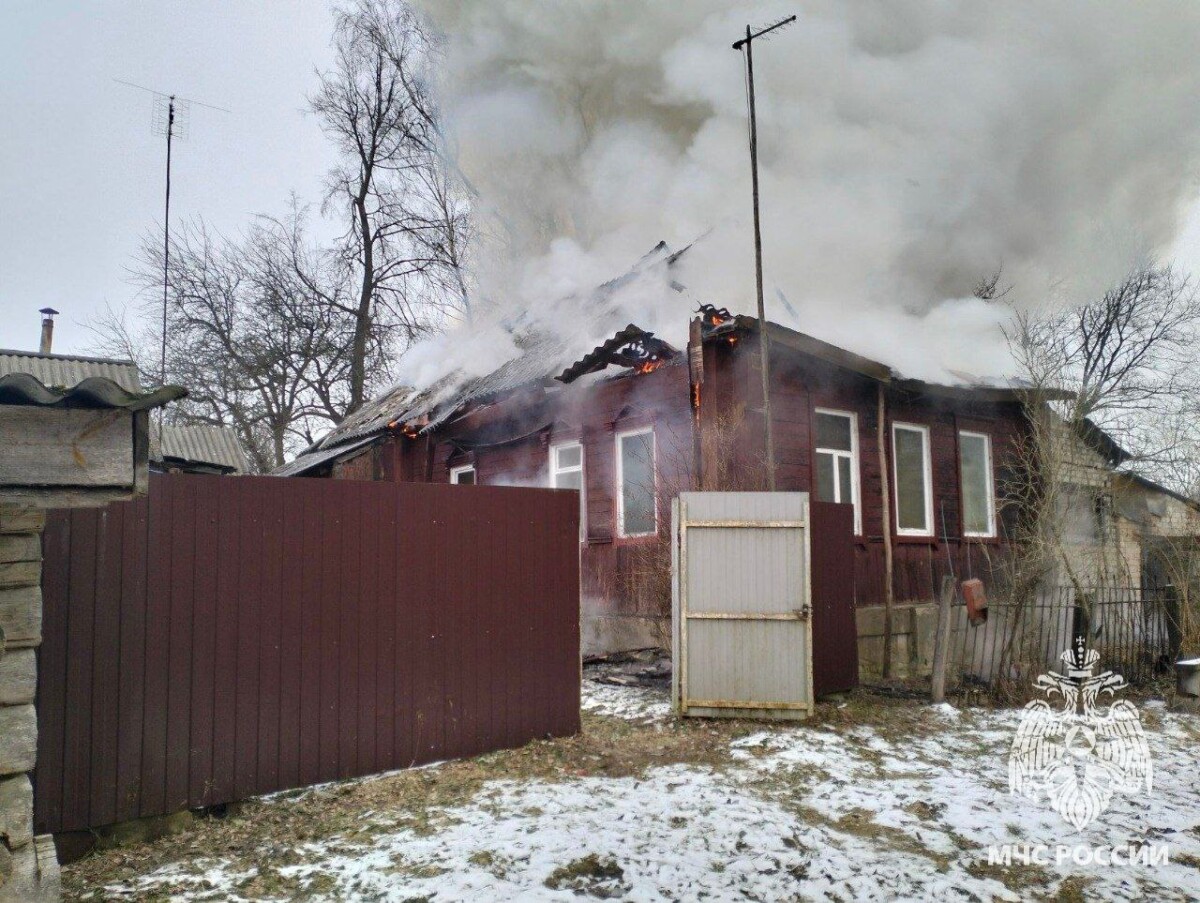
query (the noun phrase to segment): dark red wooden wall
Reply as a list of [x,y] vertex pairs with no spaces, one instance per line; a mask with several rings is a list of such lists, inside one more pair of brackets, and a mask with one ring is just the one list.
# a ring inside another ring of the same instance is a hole
[[231,801],[262,793],[516,746],[540,736],[573,734],[579,727],[579,545],[576,495],[567,491],[274,478],[152,475],[149,498],[99,509],[52,513],[44,535],[44,619],[38,690],[39,736],[35,819],[38,833],[76,830]]
[[[1014,401],[989,401],[985,394],[968,391],[918,394],[890,384],[885,387],[885,454],[891,467],[891,423],[901,420],[930,427],[935,535],[928,537],[899,536],[895,531],[894,487],[890,530],[893,549],[893,589],[895,602],[925,602],[934,601],[943,575],[952,572],[957,576],[992,580],[999,562],[1012,553],[1009,538],[1015,534],[1015,505],[1004,505],[1006,490],[1019,475],[1020,447],[1027,428],[1021,405]],[[883,476],[878,455],[878,384],[869,378],[773,342],[772,347],[772,418],[776,447],[778,489],[789,491],[814,491],[811,462],[814,445],[812,419],[818,407],[854,412],[857,417],[860,482],[862,493],[862,533],[854,538],[854,591],[857,606],[882,605],[885,600],[885,580],[882,499]],[[740,453],[750,462],[764,460],[761,379],[758,369],[757,337],[751,334],[734,346],[711,342],[706,348],[706,397],[714,403],[702,415],[708,417],[735,410],[743,415]],[[986,539],[962,536],[958,458],[958,430],[986,432],[992,438],[996,485],[999,497],[999,537]]]

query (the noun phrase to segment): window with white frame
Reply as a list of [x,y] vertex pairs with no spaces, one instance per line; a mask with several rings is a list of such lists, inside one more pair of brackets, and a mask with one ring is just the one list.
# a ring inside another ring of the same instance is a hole
[[930,452],[930,435],[927,427],[912,424],[894,423],[893,428],[893,455],[897,534],[924,536],[933,534],[932,478]]
[[581,538],[586,536],[586,507],[583,465],[583,447],[578,441],[550,446],[550,488],[567,489],[574,489],[579,492],[580,502],[580,528]]
[[816,490],[817,499],[822,501],[854,505],[854,530],[856,535],[861,533],[857,427],[855,415],[847,412],[818,409],[815,413],[815,444]]
[[994,537],[996,533],[995,497],[991,441],[989,435],[961,430],[959,434],[960,472],[962,500],[963,534],[969,537]]
[[458,485],[474,485],[476,482],[476,473],[474,465],[465,465],[451,468],[450,473],[450,483]]
[[619,434],[616,439],[617,477],[617,519],[619,536],[632,537],[655,534],[657,527],[655,457],[655,437],[651,428]]

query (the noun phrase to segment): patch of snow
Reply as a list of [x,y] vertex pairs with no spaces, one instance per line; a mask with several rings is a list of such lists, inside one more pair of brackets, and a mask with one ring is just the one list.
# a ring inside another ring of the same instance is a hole
[[[400,827],[386,810],[363,814],[364,831],[353,838],[335,836],[297,845],[298,864],[282,866],[279,873],[302,882],[306,898],[335,900],[474,899],[573,900],[588,892],[638,900],[718,899],[1009,900],[1054,895],[1064,878],[1086,878],[1088,899],[1187,899],[1194,896],[1200,852],[1200,787],[1194,779],[1195,722],[1184,716],[1157,710],[1147,732],[1155,768],[1153,794],[1116,795],[1108,811],[1078,834],[1048,807],[1008,793],[1007,759],[1020,711],[959,710],[950,718],[937,707],[926,709],[912,730],[771,724],[730,743],[731,764],[722,768],[677,763],[651,769],[641,778],[580,777],[558,782],[499,780],[489,782],[465,805],[440,810],[431,832]],[[1171,861],[1165,866],[1028,866],[1031,883],[1005,886],[1001,872],[986,865],[989,845],[1028,844],[1108,846],[1169,843]],[[247,873],[237,861],[216,859],[197,863],[188,877],[175,865],[109,889],[113,895],[164,892],[179,900],[212,899],[212,886],[226,888],[228,900]],[[591,712],[653,723],[669,715],[662,692],[584,682],[584,705]],[[566,869],[571,882],[554,879]]]
[[663,691],[637,686],[620,686],[601,683],[584,678],[581,689],[581,709],[588,713],[619,718],[636,722],[662,722],[671,716],[670,698]]
[[951,718],[957,719],[961,711],[949,703],[942,702],[935,705],[931,706],[931,710],[941,715]]

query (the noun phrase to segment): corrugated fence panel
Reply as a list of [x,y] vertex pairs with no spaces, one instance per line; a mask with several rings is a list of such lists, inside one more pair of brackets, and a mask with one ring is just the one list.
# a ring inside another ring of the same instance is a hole
[[853,529],[853,505],[813,501],[810,505],[812,527],[811,554],[812,578],[814,691],[817,697],[829,693],[849,690],[858,685],[858,650],[854,600],[855,556]]
[[571,734],[579,728],[579,618],[578,507],[574,493],[534,489],[189,475],[152,475],[149,498],[99,509],[53,512],[45,529],[44,635],[39,672],[39,744],[34,817],[38,832],[70,831],[245,798],[256,794],[514,746],[538,737]]

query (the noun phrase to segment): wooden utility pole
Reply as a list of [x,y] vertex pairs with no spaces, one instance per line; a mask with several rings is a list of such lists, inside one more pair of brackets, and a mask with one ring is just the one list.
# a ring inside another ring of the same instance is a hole
[[882,521],[882,534],[884,553],[884,643],[882,667],[882,677],[889,680],[892,676],[894,583],[893,578],[894,565],[893,560],[891,503],[889,483],[891,475],[886,452],[887,434],[887,419],[884,384],[880,382],[877,387],[877,444],[881,483]]
[[775,456],[769,388],[769,339],[766,326],[764,295],[757,146],[757,130],[752,47],[755,40],[796,21],[795,14],[754,33],[748,24],[745,37],[735,42],[731,48],[745,53],[749,119],[749,142],[752,182],[754,237],[756,274],[756,293],[760,346],[760,363],[763,403],[768,491],[776,490]]

